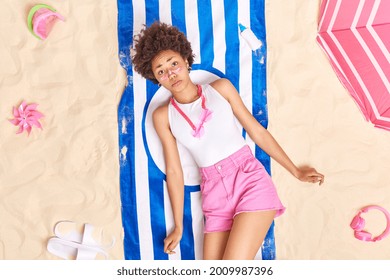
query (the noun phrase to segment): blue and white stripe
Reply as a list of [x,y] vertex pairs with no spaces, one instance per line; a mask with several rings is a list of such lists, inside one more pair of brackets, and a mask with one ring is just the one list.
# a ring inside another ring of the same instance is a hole
[[[258,121],[267,127],[266,94],[266,54],[264,8],[264,0],[118,0],[118,30],[120,62],[127,72],[128,84],[123,94],[118,110],[120,157],[120,180],[123,224],[125,235],[124,241],[125,259],[202,259],[203,220],[200,203],[200,190],[197,179],[189,178],[185,183],[185,200],[184,231],[182,240],[176,254],[168,256],[163,251],[163,240],[173,225],[172,213],[166,186],[161,146],[151,123],[150,113],[169,95],[156,85],[144,79],[132,70],[130,55],[130,47],[132,43],[132,36],[140,31],[144,25],[148,26],[156,20],[175,25],[186,34],[196,55],[191,76],[195,80],[202,82],[220,77],[227,77],[238,89],[247,107],[251,109]],[[264,47],[254,53],[240,36],[239,23],[251,29],[262,42]],[[266,238],[261,254],[264,259],[275,259],[275,253],[273,231],[273,226]],[[269,157],[253,144],[252,139],[247,138],[248,143],[269,172]],[[196,173],[190,168],[189,177]]]

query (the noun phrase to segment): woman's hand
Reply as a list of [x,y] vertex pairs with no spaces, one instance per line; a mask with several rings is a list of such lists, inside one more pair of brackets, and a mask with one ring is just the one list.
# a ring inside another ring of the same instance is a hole
[[310,167],[300,167],[297,172],[296,177],[300,180],[304,182],[315,183],[319,183],[319,185],[322,185],[324,181],[324,175],[321,174],[317,172],[314,168]]
[[175,228],[164,240],[164,252],[168,254],[175,254],[176,252],[172,250],[174,250],[180,241],[182,236],[182,230],[177,227],[175,227]]

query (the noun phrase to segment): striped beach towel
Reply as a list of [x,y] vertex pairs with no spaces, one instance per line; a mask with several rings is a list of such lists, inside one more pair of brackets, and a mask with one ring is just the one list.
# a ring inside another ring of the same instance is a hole
[[[124,241],[125,258],[133,260],[172,259],[202,259],[203,227],[203,217],[201,208],[200,179],[198,170],[192,159],[183,147],[179,147],[183,167],[185,184],[183,237],[174,255],[168,255],[163,252],[163,240],[173,227],[173,218],[165,181],[164,162],[161,145],[154,130],[151,117],[153,110],[169,99],[169,92],[144,79],[133,70],[130,55],[133,35],[137,34],[144,26],[148,26],[156,20],[174,25],[184,32],[189,40],[196,56],[190,76],[195,83],[208,83],[220,77],[228,78],[238,90],[244,102],[262,126],[267,127],[266,66],[266,40],[264,10],[264,0],[118,0],[118,23],[119,59],[127,74],[128,83],[123,93],[118,110],[120,161],[120,186]],[[272,225],[256,258],[275,259],[275,245]],[[256,156],[270,173],[270,158],[256,146],[243,129],[243,134]]]

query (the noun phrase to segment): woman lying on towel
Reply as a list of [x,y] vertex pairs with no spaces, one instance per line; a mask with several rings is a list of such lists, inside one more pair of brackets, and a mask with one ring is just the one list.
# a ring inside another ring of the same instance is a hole
[[227,79],[221,78],[209,84],[200,85],[192,82],[189,75],[194,56],[189,42],[183,33],[173,26],[155,22],[149,27],[142,30],[134,39],[134,53],[132,60],[135,70],[145,78],[166,88],[172,95],[169,102],[155,110],[153,117],[154,125],[163,147],[166,170],[166,179],[174,217],[175,229],[164,239],[164,251],[170,255],[181,240],[183,229],[184,179],[177,145],[178,141],[188,149],[199,167],[201,178],[202,207],[205,217],[203,259],[254,259],[275,217],[281,215],[285,209],[280,200],[273,182],[261,163],[253,155],[235,122],[236,118],[256,144],[275,160],[301,181],[322,184],[325,177],[313,168],[298,168],[289,158],[272,136],[252,115],[245,106],[235,87]]

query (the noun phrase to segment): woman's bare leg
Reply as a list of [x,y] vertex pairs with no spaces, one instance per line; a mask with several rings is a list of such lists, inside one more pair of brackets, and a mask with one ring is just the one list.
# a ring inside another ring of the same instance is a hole
[[205,233],[204,237],[203,248],[203,259],[206,260],[221,260],[223,256],[224,252],[229,236],[229,231],[225,231],[227,232],[217,232]]
[[271,211],[246,212],[238,214],[235,218],[233,224],[224,253],[223,259],[253,260],[255,257],[258,250],[262,244],[265,237],[271,225],[277,211],[273,210]]

